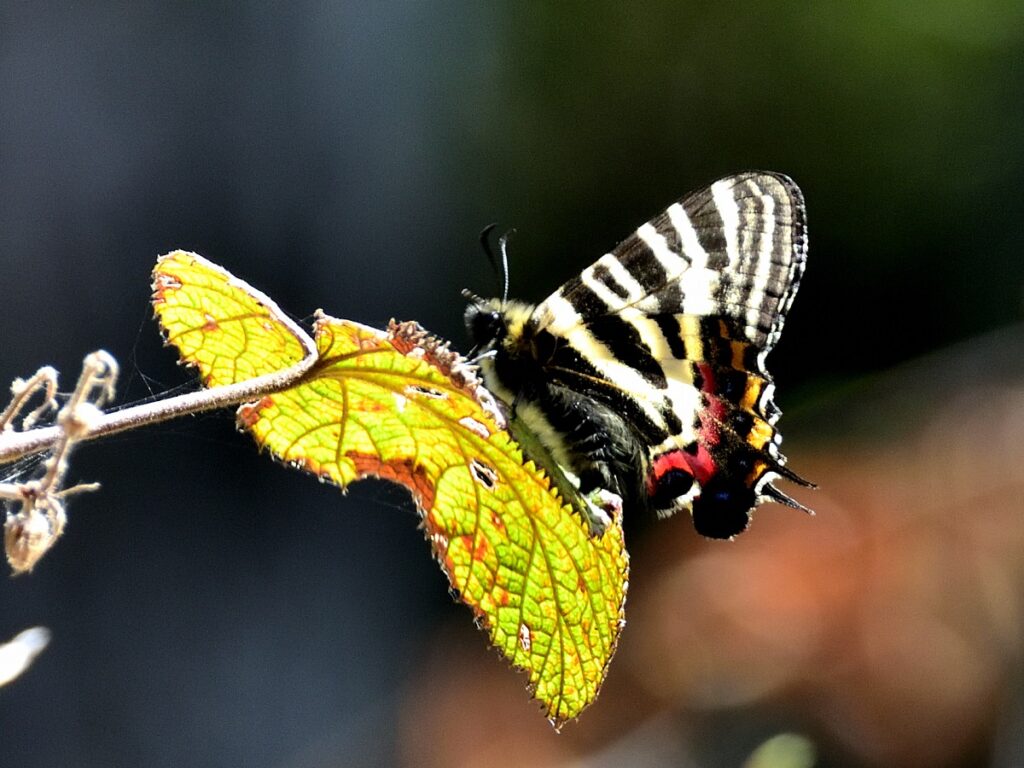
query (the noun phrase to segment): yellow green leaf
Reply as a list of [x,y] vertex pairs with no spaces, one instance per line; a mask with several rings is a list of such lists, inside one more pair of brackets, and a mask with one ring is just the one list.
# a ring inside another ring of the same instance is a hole
[[153,306],[167,342],[176,346],[183,361],[198,368],[204,385],[208,387],[221,386],[249,379],[291,366],[304,357],[303,345],[274,302],[222,268],[195,254],[179,250],[160,257],[153,273]]
[[[525,458],[502,424],[502,418],[468,364],[413,323],[394,324],[385,332],[318,313],[314,335],[320,357],[299,384],[239,408],[239,423],[278,458],[342,486],[369,476],[400,483],[412,492],[435,556],[463,602],[468,604],[494,644],[516,666],[528,672],[531,688],[556,726],[578,715],[596,697],[621,630],[628,563],[618,514],[599,536],[592,535],[580,514],[562,500],[544,471]],[[203,298],[211,278],[196,280],[197,297],[177,302],[191,308],[193,326],[166,330],[170,339],[192,339],[207,327],[218,333],[227,319],[210,312],[211,302]],[[264,350],[282,331],[265,329],[266,315],[247,331],[254,351],[239,351],[234,370],[263,370],[267,363]],[[289,365],[294,359],[275,351],[274,364]],[[218,293],[239,281],[216,281]],[[254,338],[263,328],[269,335],[267,343]],[[249,306],[240,297],[227,306]],[[189,283],[180,279],[179,295]]]

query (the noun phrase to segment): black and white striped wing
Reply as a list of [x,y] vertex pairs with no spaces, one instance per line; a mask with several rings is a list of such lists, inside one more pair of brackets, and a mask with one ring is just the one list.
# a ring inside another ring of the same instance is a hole
[[558,347],[547,369],[554,380],[580,392],[627,408],[630,420],[657,445],[692,441],[687,417],[703,407],[700,376],[693,364],[707,362],[723,370],[737,368],[758,378],[763,397],[753,403],[737,381],[728,391],[715,393],[772,424],[778,419],[764,359],[778,338],[805,266],[807,239],[803,199],[799,188],[785,175],[766,172],[747,172],[722,179],[676,202],[538,305],[531,318],[537,329],[567,342]]
[[781,413],[772,400],[774,388],[764,360],[778,339],[805,266],[807,243],[804,204],[799,188],[785,175],[752,171],[723,179],[676,202],[537,306],[530,319],[537,330],[557,340],[544,368],[552,383],[604,403],[627,420],[648,451],[647,490],[653,507],[665,514],[689,508],[700,533],[727,538],[745,528],[751,507],[767,499],[800,506],[770,484],[779,475],[805,483],[786,468],[775,425]]
[[765,353],[777,342],[804,269],[807,250],[806,217],[802,193],[793,181],[780,173],[749,172],[727,177],[682,199],[641,227],[609,253],[569,281],[537,308],[538,326],[558,336],[568,337],[577,325],[586,325],[598,317],[616,314],[626,320],[671,315],[716,316],[734,319],[747,340]]

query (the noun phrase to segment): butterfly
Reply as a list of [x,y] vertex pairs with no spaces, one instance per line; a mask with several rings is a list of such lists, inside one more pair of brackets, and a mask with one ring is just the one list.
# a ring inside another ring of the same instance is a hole
[[765,358],[777,342],[805,268],[808,241],[803,196],[796,184],[783,174],[754,171],[725,177],[680,199],[537,305],[506,299],[483,299],[467,292],[466,327],[479,353],[478,358],[485,386],[504,404],[512,419],[533,434],[555,462],[577,478],[581,495],[601,490],[620,496],[623,509],[650,509],[663,516],[689,510],[698,534],[729,539],[747,528],[754,507],[767,500],[810,511],[771,484],[780,477],[810,488],[814,486],[787,468],[775,426],[780,416]]

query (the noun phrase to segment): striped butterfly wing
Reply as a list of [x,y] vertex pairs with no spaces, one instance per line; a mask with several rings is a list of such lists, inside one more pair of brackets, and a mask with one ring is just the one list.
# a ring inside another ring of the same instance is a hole
[[725,178],[691,194],[639,228],[613,250],[565,284],[538,308],[550,319],[546,326],[553,333],[566,334],[576,325],[589,323],[599,317],[623,313],[627,317],[670,315],[722,316],[735,320],[748,340],[766,352],[776,344],[805,268],[807,249],[806,216],[801,192],[794,182],[780,173],[750,172]]
[[[779,474],[801,483],[805,482],[785,468],[775,425],[780,413],[772,398],[774,388],[764,358],[777,341],[804,270],[807,250],[806,217],[800,189],[785,175],[751,171],[724,178],[670,206],[540,304],[533,315],[538,328],[568,342],[557,347],[547,369],[555,381],[614,406],[635,428],[649,449],[648,493],[654,507],[664,514],[690,508],[702,533],[729,536],[746,527],[748,509],[764,499],[800,506],[769,483]],[[702,505],[716,508],[710,522],[697,512]]]

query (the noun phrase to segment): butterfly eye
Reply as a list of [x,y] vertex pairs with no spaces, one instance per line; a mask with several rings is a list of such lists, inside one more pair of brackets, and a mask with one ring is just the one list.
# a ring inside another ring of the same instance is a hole
[[504,319],[501,313],[475,304],[470,304],[467,308],[465,314],[465,323],[473,344],[479,348],[483,348],[504,335],[505,326]]
[[756,504],[754,491],[738,481],[730,481],[726,476],[713,479],[692,503],[693,522],[697,532],[706,537],[724,539],[730,538],[744,531],[749,523],[749,510]]

